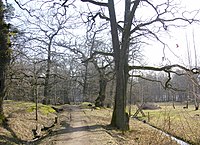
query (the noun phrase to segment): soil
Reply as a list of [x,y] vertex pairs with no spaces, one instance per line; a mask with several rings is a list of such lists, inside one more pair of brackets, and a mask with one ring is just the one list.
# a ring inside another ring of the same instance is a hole
[[[8,116],[8,125],[10,130],[1,127],[0,138],[0,144],[29,144],[52,145],[110,145],[154,145],[156,144],[161,145],[168,144],[172,145],[176,145],[177,143],[173,141],[168,137],[157,131],[148,126],[148,125],[133,119],[130,119],[130,131],[126,132],[122,132],[109,127],[108,125],[110,122],[112,113],[112,109],[107,108],[101,109],[94,109],[90,107],[86,109],[81,107],[80,105],[64,105],[59,107],[61,107],[63,111],[56,114],[51,112],[49,115],[43,115],[40,113],[39,118],[37,124],[31,116],[34,116],[34,111],[33,114],[22,111],[15,111],[15,115]],[[34,129],[36,125],[40,125],[41,129],[45,127],[52,126],[46,130],[40,132],[38,137],[34,138],[32,130]],[[55,123],[55,115],[58,119]]]

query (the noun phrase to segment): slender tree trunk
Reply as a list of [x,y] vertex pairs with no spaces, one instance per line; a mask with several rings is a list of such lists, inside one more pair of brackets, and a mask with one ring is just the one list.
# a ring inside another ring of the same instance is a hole
[[[130,104],[129,109],[129,116],[131,116],[132,108],[132,95],[133,81],[133,77],[132,78],[131,76],[130,84],[129,97],[129,106]],[[133,101],[133,104],[135,104],[135,101]],[[132,71],[132,76],[133,76],[133,72]]]
[[[187,98],[185,109],[188,109],[189,105],[189,90],[188,90],[187,89],[186,100]],[[189,89],[189,86],[188,88]]]
[[196,87],[194,83],[192,88],[193,90],[194,102],[195,110],[198,110],[199,108],[198,95],[197,97]]
[[53,40],[53,39],[58,33],[61,28],[58,28],[56,32],[50,36],[47,36],[49,40],[49,42],[47,46],[47,65],[46,74],[44,88],[44,96],[45,98],[44,103],[46,104],[50,104],[50,99],[51,101],[50,96],[50,90],[49,81],[50,77],[51,65],[51,47]]
[[49,96],[50,98],[49,93],[50,89],[49,88],[49,83],[50,69],[50,61],[47,62],[47,67],[45,79],[44,90],[44,95],[45,99],[44,97],[45,101],[44,99],[44,104],[49,104],[50,103],[50,99]]
[[88,86],[87,82],[88,76],[87,78],[88,72],[88,62],[87,62],[83,65],[85,65],[85,69],[86,69],[84,74],[84,78],[83,82],[84,80],[83,87],[83,101],[89,101],[89,99],[87,95],[87,84]]
[[48,46],[48,51],[47,62],[47,66],[45,79],[44,90],[44,98],[45,96],[44,104],[50,104],[50,98],[49,93],[50,95],[49,91],[50,93],[49,84],[50,75],[51,61],[51,43],[53,38],[49,40],[51,41],[50,42]]

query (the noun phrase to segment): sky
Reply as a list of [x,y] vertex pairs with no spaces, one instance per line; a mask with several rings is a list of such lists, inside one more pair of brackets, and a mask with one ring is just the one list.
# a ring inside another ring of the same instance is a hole
[[[145,47],[147,48],[142,48],[144,49],[144,53],[146,57],[145,62],[152,65],[161,65],[176,64],[180,64],[185,66],[189,66],[190,65],[195,66],[195,62],[196,62],[195,58],[195,54],[194,47],[196,50],[197,58],[199,58],[200,50],[200,40],[199,42],[200,36],[200,25],[196,24],[191,24],[186,27],[182,28],[174,28],[170,29],[169,35],[165,35],[166,39],[163,39],[164,41],[168,46],[163,50],[163,46],[158,44],[157,42],[154,43],[150,46]],[[200,1],[196,1],[194,2],[187,0],[181,0],[181,2],[182,6],[189,10],[198,9],[200,8]],[[190,60],[190,64],[188,58],[188,54],[189,52]],[[198,59],[197,60],[198,64],[200,63]]]
[[[199,26],[188,26],[188,28],[182,29],[181,28],[177,29],[176,29],[171,33],[170,34],[169,38],[164,39],[164,42],[169,46],[166,46],[164,49],[163,46],[157,42],[152,42],[152,45],[144,47],[144,55],[145,53],[147,63],[152,64],[159,65],[173,64],[177,63],[185,65],[189,65],[188,56],[188,52],[189,50],[189,55],[191,59],[191,63],[194,67],[195,62],[194,55],[195,55],[194,48],[195,47],[197,55],[199,56],[200,52],[200,48],[199,47],[200,45],[198,39],[199,41],[199,35],[200,29],[197,27]],[[193,38],[193,34],[194,36],[194,41]]]
[[[192,65],[193,66],[195,65],[194,46],[195,46],[197,55],[198,54],[200,54],[200,40],[199,42],[200,36],[200,25],[196,24],[188,24],[188,26],[186,27],[173,28],[173,27],[169,28],[169,30],[161,35],[162,41],[166,44],[165,48],[162,47],[164,46],[156,41],[151,41],[148,45],[142,46],[142,50],[145,57],[144,58],[141,64],[148,65],[161,66],[173,64],[180,64],[186,66]],[[177,6],[180,7],[180,12],[185,10],[190,11],[200,9],[200,1],[182,0],[171,0],[174,2],[181,5]],[[118,19],[122,18],[121,14],[124,10],[124,0],[117,0],[115,1],[116,7],[116,14],[118,15]],[[154,10],[144,7],[144,9],[138,10],[138,15],[139,13],[140,17],[148,19],[149,15],[150,14],[154,12]],[[155,2],[161,3],[162,2],[166,2],[166,0],[156,0]],[[185,13],[186,16],[192,16],[190,15],[194,13]],[[188,56],[188,52],[191,59],[190,64],[189,63]],[[178,26],[182,22],[177,22]],[[200,63],[200,60],[196,60]],[[199,18],[200,20],[200,16],[199,14]]]
[[[187,66],[189,65],[188,56],[188,52],[191,57],[191,63],[190,65],[194,66],[195,64],[194,49],[194,45],[198,54],[200,54],[200,50],[199,45],[200,47],[199,34],[200,30],[199,25],[195,24],[196,25],[190,25],[184,28],[171,28],[169,29],[169,33],[164,34],[161,36],[164,43],[166,43],[166,47],[164,49],[162,44],[161,44],[156,41],[151,41],[150,45],[147,45],[142,47],[143,53],[145,56],[144,61],[143,59],[143,64],[154,65],[160,66],[170,64],[174,64],[178,63]],[[185,8],[188,10],[198,9],[200,5],[200,1],[191,2],[191,0],[175,0],[173,1],[180,2],[183,9]],[[124,0],[116,0],[116,12],[119,18],[120,18],[121,10],[122,12],[124,8],[123,3]],[[140,9],[142,10],[138,12],[140,15],[140,17],[149,17],[146,15],[152,12],[152,10],[148,10],[148,13],[146,9]],[[167,1],[165,0],[159,0],[157,2]],[[194,34],[194,41],[193,38],[193,32]],[[91,7],[94,8],[96,7]]]

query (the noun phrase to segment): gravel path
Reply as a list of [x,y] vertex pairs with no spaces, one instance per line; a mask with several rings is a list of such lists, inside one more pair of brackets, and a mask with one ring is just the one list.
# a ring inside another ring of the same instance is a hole
[[97,125],[85,115],[84,111],[82,110],[77,106],[73,106],[71,107],[70,116],[70,125],[67,127],[62,127],[58,130],[56,134],[46,139],[40,144],[57,145],[117,145],[114,138],[107,133],[106,132],[101,126]]

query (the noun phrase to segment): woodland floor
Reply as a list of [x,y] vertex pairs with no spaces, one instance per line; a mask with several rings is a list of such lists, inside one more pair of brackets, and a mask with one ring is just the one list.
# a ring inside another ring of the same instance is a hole
[[[34,120],[35,111],[30,109],[31,103],[26,103],[9,101],[5,103],[4,108],[6,116],[8,119],[8,123],[6,128],[0,127],[0,144],[28,144],[55,145],[53,144],[62,145],[123,145],[176,145],[177,143],[171,140],[171,138],[164,135],[160,132],[139,121],[131,119],[130,122],[130,131],[123,133],[119,131],[111,129],[107,126],[111,120],[112,109],[92,109],[86,106],[76,105],[64,105],[59,107],[63,108],[63,111],[59,113],[56,113],[50,109],[45,113],[40,110],[39,115],[38,122]],[[32,130],[35,129],[36,125],[44,129],[44,127],[49,129],[40,132],[38,138],[34,139],[34,136]],[[56,115],[59,119],[58,123],[55,124],[54,125]],[[47,128],[53,124],[53,127]]]

